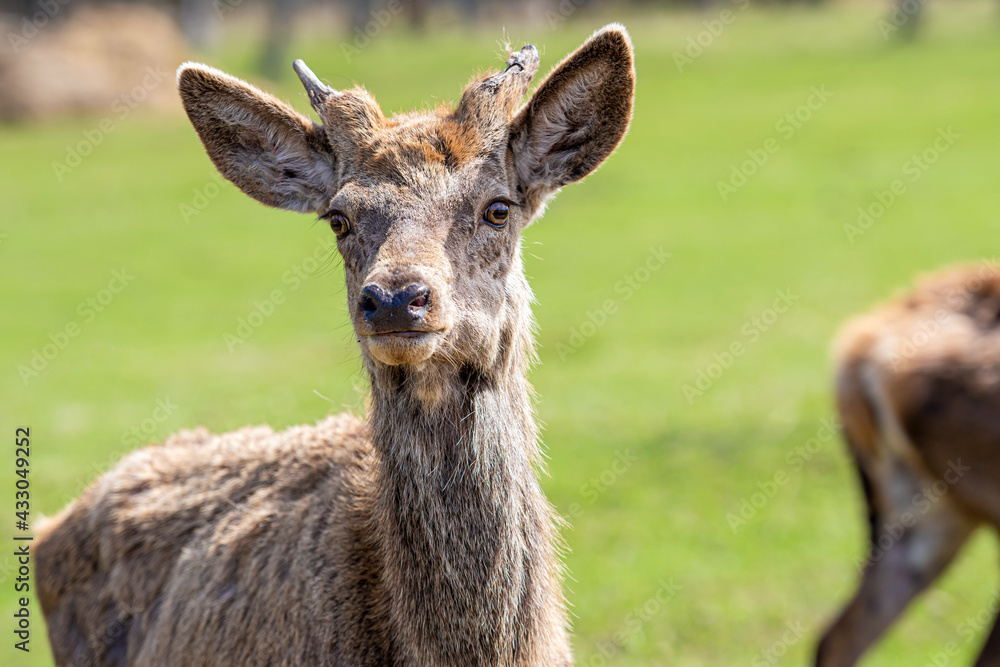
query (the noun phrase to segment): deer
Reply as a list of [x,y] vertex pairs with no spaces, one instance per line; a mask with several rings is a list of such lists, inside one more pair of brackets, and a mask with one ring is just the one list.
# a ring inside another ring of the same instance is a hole
[[[854,666],[914,599],[946,570],[972,533],[980,526],[1000,527],[1000,460],[996,456],[1000,442],[1000,265],[987,261],[977,265],[953,267],[921,280],[912,291],[848,323],[835,342],[837,407],[845,440],[856,464],[868,509],[870,542],[858,590],[818,643],[815,662],[818,667]],[[976,663],[980,667],[1000,665],[1000,630],[995,622]]]
[[57,665],[571,665],[572,655],[562,580],[560,519],[542,492],[539,435],[527,370],[535,360],[530,290],[522,263],[522,234],[558,190],[589,175],[619,146],[631,121],[635,83],[632,45],[625,27],[613,23],[596,32],[552,70],[525,102],[540,56],[533,44],[509,53],[505,68],[471,80],[457,104],[386,117],[366,89],[334,90],[300,61],[293,63],[319,123],[240,79],[201,64],[183,64],[177,75],[182,104],[217,171],[250,197],[272,207],[316,215],[331,227],[343,263],[349,315],[370,387],[365,418],[345,413],[279,432],[259,425],[216,436],[199,427],[130,453],[54,517],[39,526],[33,551],[39,598]]

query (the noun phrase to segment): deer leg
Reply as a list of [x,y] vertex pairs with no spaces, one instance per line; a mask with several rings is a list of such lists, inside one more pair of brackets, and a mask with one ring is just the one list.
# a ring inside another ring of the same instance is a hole
[[897,459],[880,484],[874,486],[875,492],[869,502],[872,509],[872,542],[868,560],[857,592],[819,643],[816,658],[816,667],[850,667],[882,635],[908,604],[946,569],[976,526],[946,495],[936,496],[927,491],[931,486],[919,483],[922,476],[906,472],[906,466]]

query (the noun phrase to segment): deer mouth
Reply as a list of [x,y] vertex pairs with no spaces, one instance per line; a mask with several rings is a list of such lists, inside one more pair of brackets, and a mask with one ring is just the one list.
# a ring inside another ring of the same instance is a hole
[[408,330],[410,331],[398,331],[382,332],[370,335],[376,337],[381,336],[414,339],[423,337],[431,334],[435,332]]
[[359,335],[370,340],[385,339],[411,339],[415,340],[437,335],[442,332],[438,330],[425,330],[408,329],[404,330],[372,331],[358,331]]
[[384,364],[393,366],[420,363],[431,357],[437,346],[439,331],[428,331],[406,330],[361,334],[359,338],[362,348],[376,359]]

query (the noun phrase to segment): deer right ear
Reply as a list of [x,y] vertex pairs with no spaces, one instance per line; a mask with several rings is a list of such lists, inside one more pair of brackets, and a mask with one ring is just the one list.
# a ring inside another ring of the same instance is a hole
[[632,45],[624,26],[612,24],[600,30],[552,71],[511,122],[509,147],[519,187],[533,207],[539,205],[554,191],[591,173],[609,156],[622,140],[631,120],[635,80]]
[[336,188],[335,156],[322,125],[303,116],[286,104],[243,81],[208,66],[186,63],[178,70],[177,81],[183,105],[210,158],[220,173],[248,195],[269,206],[301,212],[322,212]]

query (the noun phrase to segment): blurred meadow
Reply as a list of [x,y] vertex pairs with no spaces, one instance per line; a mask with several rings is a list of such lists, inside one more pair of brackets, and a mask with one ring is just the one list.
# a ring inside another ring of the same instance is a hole
[[[891,7],[860,2],[812,6],[715,4],[699,11],[639,5],[584,7],[553,20],[434,25],[418,34],[394,20],[354,53],[353,35],[312,24],[297,33],[290,51],[336,88],[359,82],[375,94],[387,113],[456,99],[470,76],[502,62],[503,41],[538,44],[546,71],[605,21],[623,21],[635,42],[638,83],[634,123],[622,147],[596,174],[562,192],[524,236],[527,271],[536,294],[540,364],[532,372],[547,455],[546,493],[568,523],[563,531],[577,665],[702,665],[809,665],[816,637],[854,588],[867,539],[859,486],[838,435],[832,433],[830,342],[842,321],[944,264],[994,259],[1000,234],[1000,8],[992,1],[931,2],[914,40],[885,39],[878,29]],[[307,217],[264,208],[219,179],[180,109],[156,112],[139,107],[124,116],[113,112],[0,125],[0,173],[5,211],[0,220],[0,298],[2,318],[0,421],[10,447],[0,471],[0,539],[13,536],[14,426],[32,427],[32,518],[53,514],[128,450],[181,428],[204,425],[217,432],[256,422],[282,428],[364,405],[364,379],[346,311],[341,265],[328,228]],[[958,648],[947,664],[971,664],[990,624],[988,610],[998,585],[996,538],[983,532],[864,662],[872,666],[939,666],[949,641]],[[254,20],[229,15],[221,42],[190,56],[254,81],[307,113],[310,105],[289,66],[275,83],[253,74],[259,49]],[[34,603],[30,654],[13,650],[16,564],[8,546],[0,554],[0,665],[51,665],[42,616]],[[56,166],[109,119],[113,126],[68,172]],[[37,374],[25,373],[37,351],[65,342]]]

